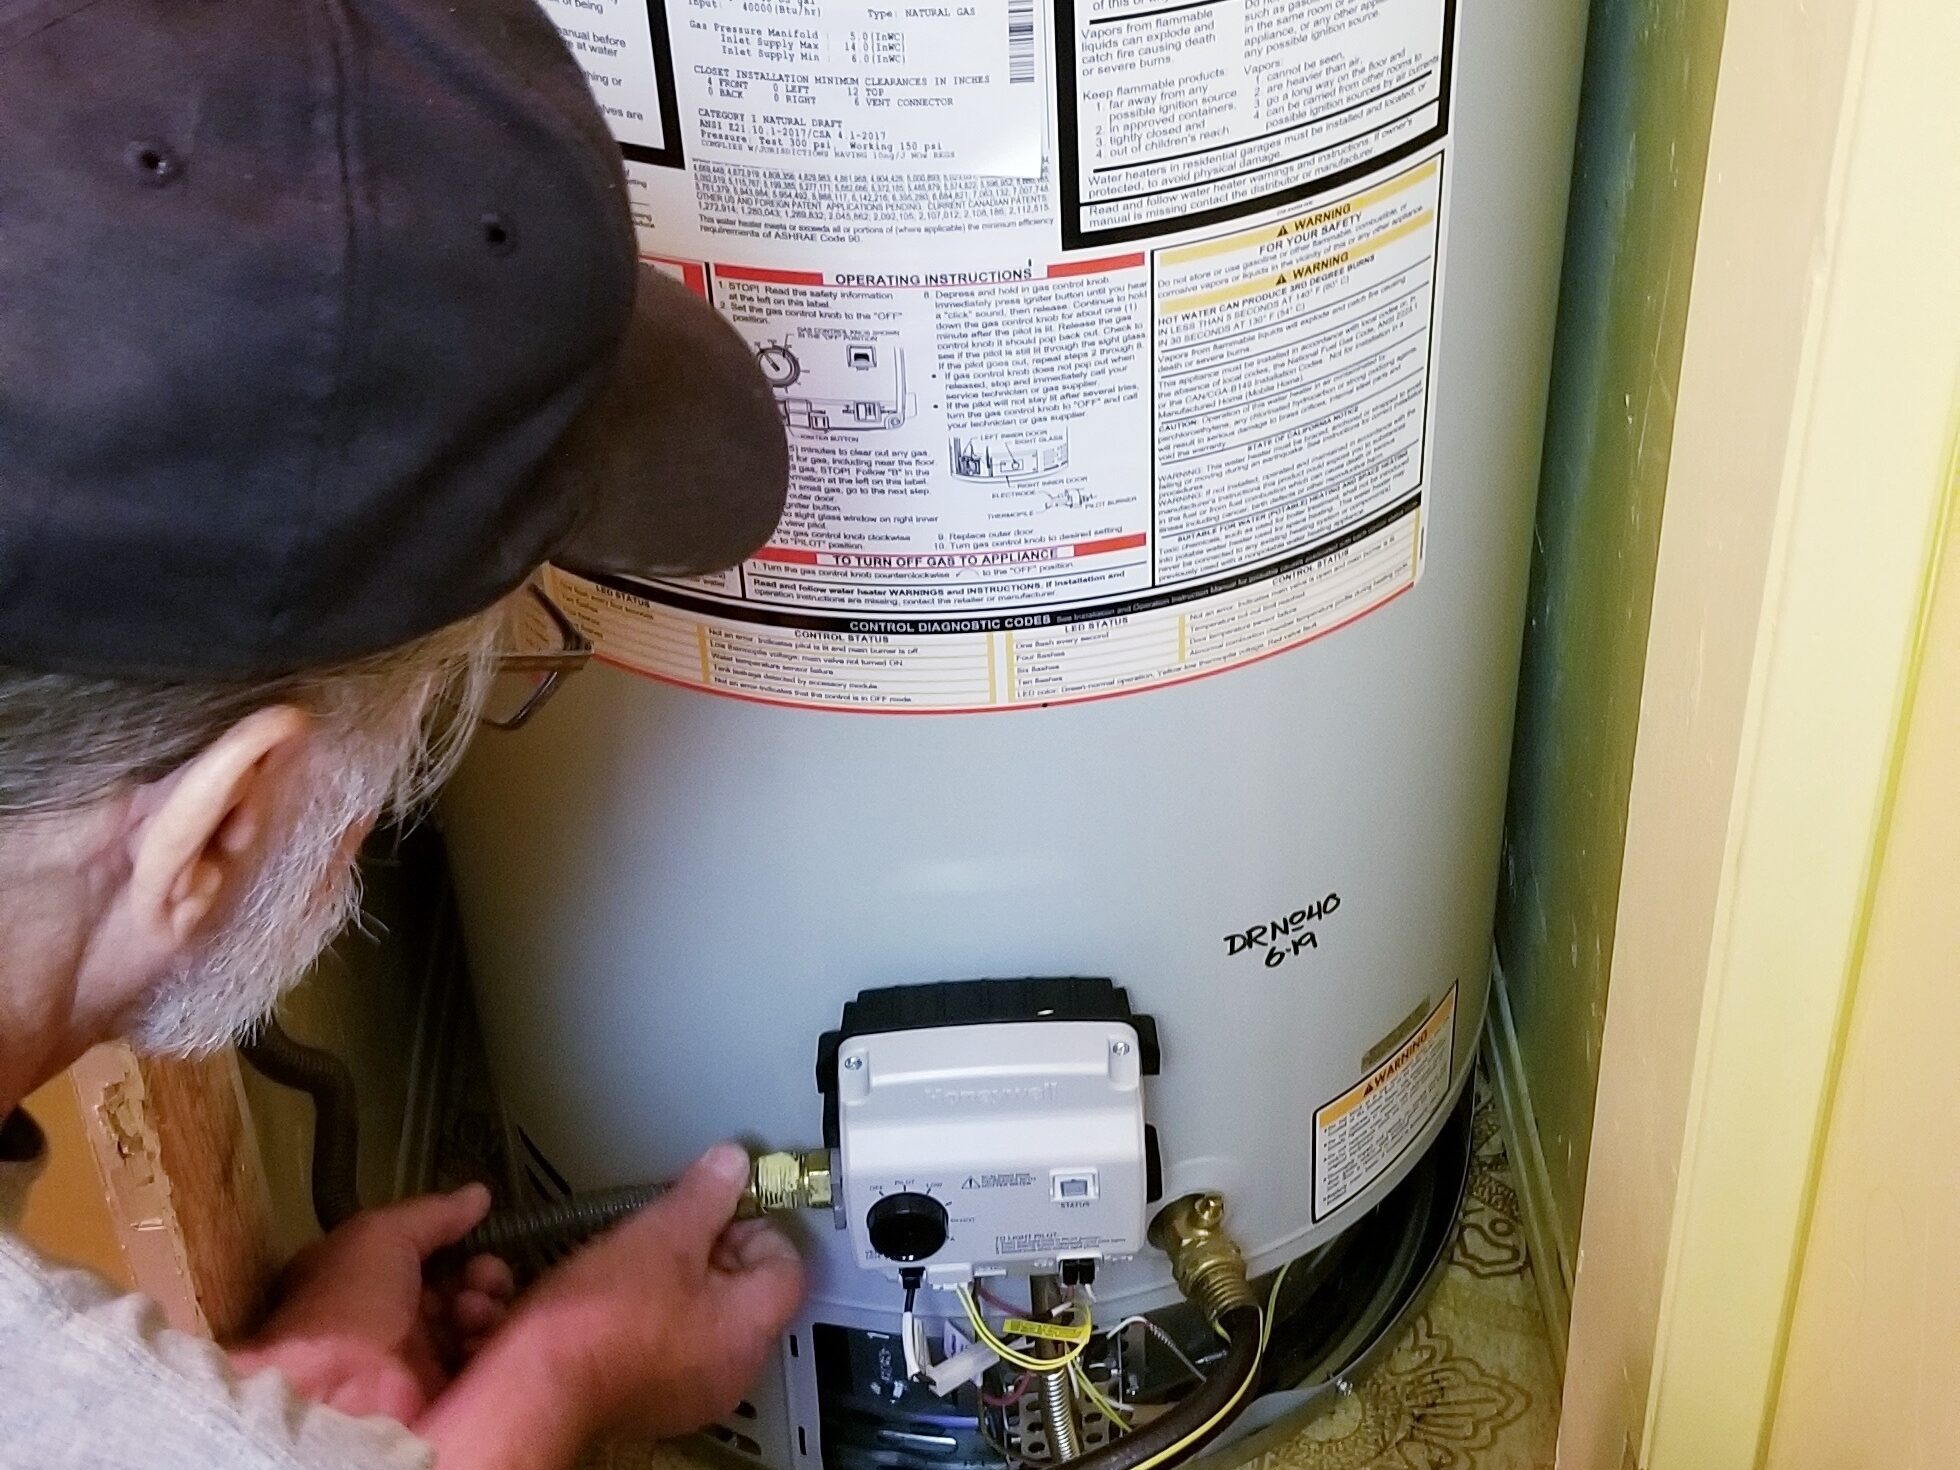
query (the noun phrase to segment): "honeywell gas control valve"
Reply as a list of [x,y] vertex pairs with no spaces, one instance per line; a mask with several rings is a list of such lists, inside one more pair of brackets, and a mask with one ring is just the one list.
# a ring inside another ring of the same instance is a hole
[[1098,1262],[1132,1256],[1144,1246],[1148,1204],[1158,1193],[1155,1145],[1144,1118],[1142,1079],[1158,1071],[1155,1023],[1131,1012],[1125,991],[1104,979],[1060,978],[965,981],[864,991],[845,1008],[842,1026],[820,1043],[818,1073],[824,1095],[826,1142],[837,1151],[839,1203],[858,1265],[894,1277],[918,1269],[930,1284],[954,1284],[977,1274],[1059,1272],[1067,1279],[1089,1280]]

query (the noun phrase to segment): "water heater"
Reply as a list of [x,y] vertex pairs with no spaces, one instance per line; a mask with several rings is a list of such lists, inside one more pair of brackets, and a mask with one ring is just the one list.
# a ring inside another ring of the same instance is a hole
[[769,1467],[1051,1464],[1154,1431],[1233,1361],[1211,1267],[1235,1250],[1268,1354],[1234,1412],[1291,1390],[1283,1347],[1327,1312],[1330,1251],[1368,1232],[1452,1119],[1470,1073],[1484,1006],[1506,766],[1584,8],[1386,0],[546,0],[619,137],[645,255],[715,304],[751,346],[791,442],[790,504],[772,543],[726,575],[686,581],[586,580],[548,568],[542,583],[599,655],[520,733],[482,738],[444,813],[479,1009],[520,1175],[540,1195],[666,1176],[730,1135],[820,1160],[832,1209],[802,1217],[813,1294],[721,1444]]

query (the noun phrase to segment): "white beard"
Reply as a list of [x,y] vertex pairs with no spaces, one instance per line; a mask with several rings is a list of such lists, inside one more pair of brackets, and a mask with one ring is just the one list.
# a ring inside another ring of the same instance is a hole
[[217,1051],[266,1016],[282,996],[295,985],[359,909],[359,886],[356,871],[344,852],[345,824],[330,832],[311,822],[264,865],[242,902],[218,932],[186,956],[147,997],[127,1036],[136,1049],[150,1055],[197,1056]]
[[[359,880],[349,849],[349,834],[364,830],[381,814],[411,812],[430,796],[459,758],[481,708],[491,668],[488,659],[506,615],[500,606],[466,624],[451,667],[431,667],[418,681],[376,691],[352,682],[340,717],[324,720],[302,770],[293,782],[294,805],[257,873],[215,932],[189,950],[147,995],[124,1035],[142,1052],[192,1057],[218,1050],[265,1017],[359,911]],[[432,725],[424,722],[431,709],[446,710]]]
[[198,1056],[219,1050],[266,1016],[359,911],[360,885],[347,838],[397,802],[402,779],[419,758],[415,738],[399,734],[395,739],[362,741],[352,749],[317,749],[295,785],[303,800],[244,892],[215,932],[191,948],[148,994],[125,1035],[138,1050],[153,1055]]

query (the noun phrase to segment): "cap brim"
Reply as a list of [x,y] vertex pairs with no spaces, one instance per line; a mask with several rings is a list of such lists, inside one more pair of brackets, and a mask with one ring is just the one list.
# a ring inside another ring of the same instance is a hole
[[550,557],[554,563],[586,576],[612,574],[644,578],[700,575],[733,567],[762,547],[773,533],[783,510],[788,484],[788,447],[780,411],[748,344],[708,303],[680,283],[644,261],[640,263],[635,308],[610,381],[561,439],[543,473],[554,491],[572,496],[584,509],[570,535]]

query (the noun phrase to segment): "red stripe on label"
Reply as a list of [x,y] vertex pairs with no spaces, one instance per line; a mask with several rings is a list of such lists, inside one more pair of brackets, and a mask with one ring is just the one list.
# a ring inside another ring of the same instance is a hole
[[1141,267],[1145,261],[1144,253],[1135,253],[1127,255],[1090,260],[1055,263],[1047,266],[1046,274],[1050,279],[1107,272]]
[[1138,548],[1147,544],[1147,533],[1132,534],[1077,543],[1071,547],[1072,556],[1080,557]]
[[769,546],[764,548],[755,554],[752,559],[757,561],[788,565],[816,566],[820,563],[817,551]]
[[708,294],[706,267],[701,263],[648,254],[643,254],[641,259],[658,267],[667,268],[665,273],[678,277],[692,293],[705,298]]
[[717,263],[715,270],[718,276],[727,279],[763,283],[809,285],[819,286],[825,284],[822,272],[731,266]]

